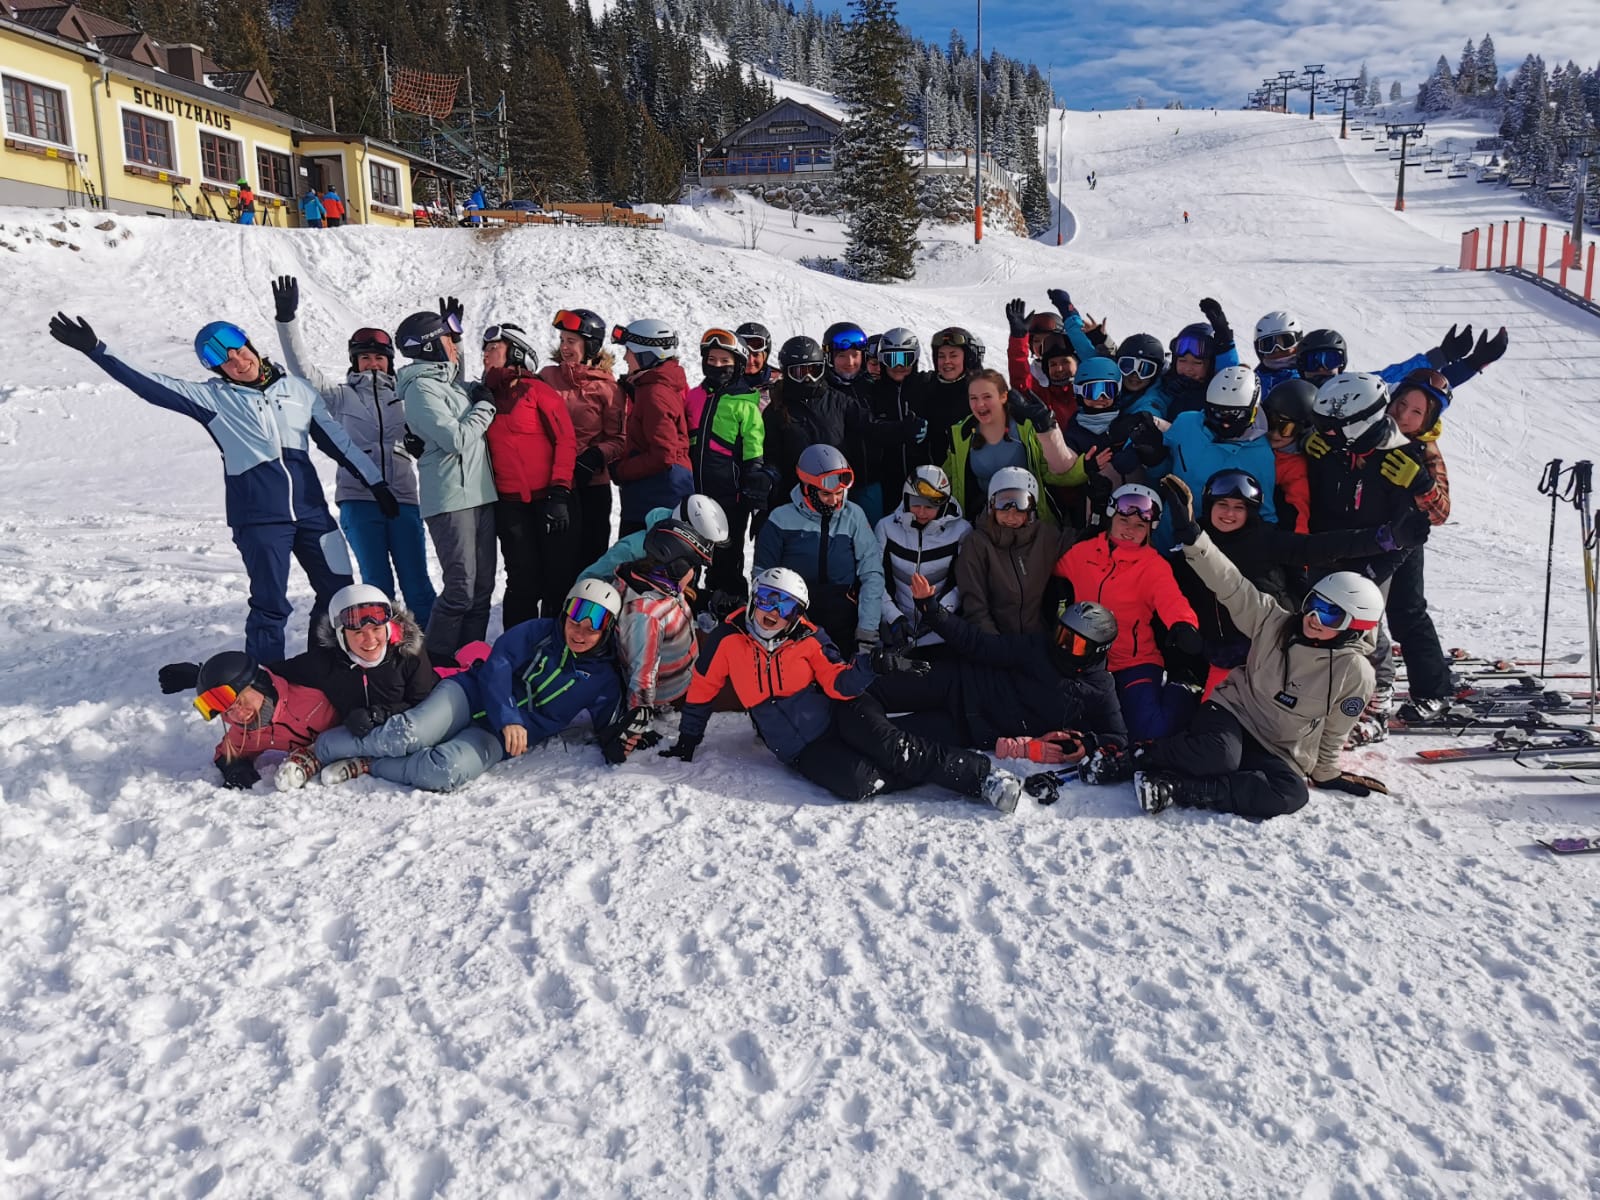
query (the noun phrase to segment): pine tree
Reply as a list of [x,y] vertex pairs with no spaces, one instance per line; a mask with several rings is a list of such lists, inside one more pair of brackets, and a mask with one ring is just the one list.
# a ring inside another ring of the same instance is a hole
[[1354,93],[1358,104],[1365,104],[1367,97],[1370,93],[1372,80],[1369,75],[1367,64],[1363,60],[1358,75]]
[[1396,80],[1391,84],[1388,95],[1390,102],[1397,102],[1403,98],[1403,87],[1400,81]]
[[1373,78],[1366,101],[1367,106],[1371,107],[1375,107],[1383,103],[1383,91],[1380,79]]
[[1438,113],[1447,112],[1454,106],[1457,96],[1454,80],[1447,58],[1440,54],[1433,71],[1426,83],[1419,89],[1416,102],[1417,112]]
[[508,98],[510,102],[512,188],[520,194],[532,194],[545,202],[582,200],[593,194],[586,140],[571,86],[555,57],[545,47],[535,45],[514,62]]
[[1495,55],[1495,49],[1492,37],[1486,33],[1478,46],[1474,74],[1480,93],[1487,94],[1494,90],[1498,82],[1499,73]]
[[870,280],[909,279],[913,274],[917,242],[916,169],[905,154],[906,101],[895,65],[910,47],[897,22],[894,0],[853,0],[849,34],[840,62],[840,96],[849,114],[834,148],[841,192],[849,208],[846,262],[857,277]]
[[1475,95],[1478,89],[1476,80],[1477,64],[1476,50],[1473,42],[1469,37],[1464,46],[1456,74],[1456,90],[1458,95],[1465,97]]
[[1022,212],[1030,236],[1034,236],[1049,228],[1053,221],[1052,201],[1043,167],[1037,160],[1030,164],[1025,177],[1021,199]]

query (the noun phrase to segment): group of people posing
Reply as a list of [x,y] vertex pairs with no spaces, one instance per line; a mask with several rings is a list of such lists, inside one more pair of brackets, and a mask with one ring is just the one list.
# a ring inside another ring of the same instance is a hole
[[[657,747],[663,713],[680,709],[676,740],[659,755],[692,762],[713,712],[747,711],[765,745],[789,767],[847,800],[932,781],[1011,812],[1022,782],[993,759],[1043,764],[1099,784],[1133,779],[1142,807],[1199,806],[1261,819],[1300,809],[1314,786],[1365,794],[1383,784],[1340,769],[1342,748],[1386,736],[1394,670],[1383,614],[1408,664],[1412,719],[1438,711],[1455,686],[1425,605],[1422,543],[1449,514],[1448,480],[1437,440],[1455,389],[1504,354],[1508,338],[1451,329],[1438,345],[1378,372],[1352,371],[1343,337],[1274,311],[1257,322],[1249,367],[1217,302],[1165,343],[1145,332],[1115,340],[1055,288],[1045,311],[1011,301],[1005,374],[986,366],[982,340],[955,326],[922,343],[905,327],[874,335],[847,321],[780,345],[758,321],[704,331],[692,387],[674,328],[654,318],[611,326],[586,308],[556,312],[547,365],[524,326],[500,321],[482,329],[479,379],[468,382],[458,301],[349,335],[347,370],[324,374],[300,334],[298,282],[272,281],[282,367],[228,321],[205,325],[194,344],[211,377],[198,383],[142,371],[111,355],[85,320],[56,316],[50,333],[150,402],[200,420],[223,453],[228,521],[251,581],[244,649],[161,669],[163,690],[196,690],[196,708],[227,727],[215,761],[228,786],[253,786],[260,753],[283,749],[277,787],[374,775],[424,789],[451,790],[586,715],[608,763]],[[306,653],[285,655],[289,558],[299,560],[317,594]],[[339,463],[336,526],[308,455],[311,440]],[[504,559],[503,634],[486,644],[500,558]],[[437,590],[423,543],[425,527],[441,569]]]

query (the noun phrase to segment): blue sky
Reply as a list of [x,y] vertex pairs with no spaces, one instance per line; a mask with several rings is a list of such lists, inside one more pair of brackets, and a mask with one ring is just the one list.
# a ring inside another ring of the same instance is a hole
[[[1443,52],[1454,67],[1465,39],[1492,34],[1502,75],[1515,67],[1529,51],[1590,66],[1600,60],[1600,0],[1339,0],[1281,0],[1272,4],[1217,0],[1123,0],[1122,4],[1096,6],[992,0],[984,5],[984,45],[1053,70],[1057,93],[1069,108],[1123,107],[1141,94],[1153,107],[1175,97],[1191,104],[1241,105],[1247,92],[1278,71],[1321,61],[1334,74],[1356,75],[1363,60],[1385,86],[1398,77],[1408,98]],[[900,17],[920,38],[944,44],[953,26],[973,45],[976,5],[972,0],[899,0]],[[1304,94],[1290,97],[1296,109],[1304,108]]]

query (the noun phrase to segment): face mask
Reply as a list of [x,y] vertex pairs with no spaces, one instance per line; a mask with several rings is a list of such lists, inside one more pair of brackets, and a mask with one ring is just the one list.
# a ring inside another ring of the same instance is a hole
[[731,385],[738,377],[739,373],[737,365],[726,365],[724,366],[705,366],[704,371],[704,379],[705,387],[710,391],[720,391]]

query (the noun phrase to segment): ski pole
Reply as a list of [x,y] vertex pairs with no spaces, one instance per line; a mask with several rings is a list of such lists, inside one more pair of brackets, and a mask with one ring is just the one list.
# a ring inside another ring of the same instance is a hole
[[[1592,515],[1592,477],[1593,465],[1590,460],[1582,460],[1572,467],[1571,491],[1573,504],[1579,512],[1582,556],[1583,558],[1591,692],[1600,684],[1600,632],[1597,628],[1597,602]],[[1595,703],[1591,697],[1590,707],[1592,720]]]
[[1547,570],[1541,643],[1540,676],[1545,673],[1553,568],[1554,541],[1557,512],[1560,495],[1560,480],[1563,474],[1562,459],[1556,458],[1547,463],[1539,484],[1540,493],[1549,495],[1551,499],[1551,511],[1547,555]]

